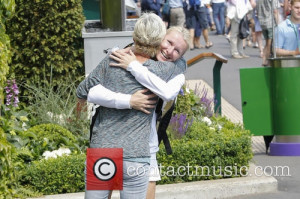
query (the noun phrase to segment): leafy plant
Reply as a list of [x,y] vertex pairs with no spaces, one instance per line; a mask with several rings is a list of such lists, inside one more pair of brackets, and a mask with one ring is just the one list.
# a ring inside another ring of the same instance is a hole
[[85,162],[86,158],[85,154],[75,155],[63,156],[55,158],[43,159],[42,160],[33,162],[26,170],[26,171],[21,179],[21,183],[31,188],[44,194],[72,193],[75,192],[84,191],[85,186],[84,179],[84,175]]
[[49,123],[57,124],[67,129],[77,136],[81,136],[86,137],[89,132],[88,126],[89,128],[88,112],[84,111],[77,115],[76,104],[77,106],[76,83],[69,77],[66,81],[55,87],[51,80],[45,80],[44,83],[33,83],[24,85],[28,93],[28,97],[27,97],[29,104],[27,107],[28,112],[30,112],[30,118],[34,120],[36,124],[40,124]]
[[21,198],[31,197],[40,195],[27,187],[23,187],[19,182],[21,178],[22,174],[27,167],[24,160],[29,157],[32,157],[31,153],[25,148],[17,148],[9,143],[6,139],[6,134],[2,128],[0,128],[0,186],[0,199]]
[[185,113],[188,117],[189,118],[199,116],[203,115],[202,114],[201,110],[202,108],[200,102],[200,98],[193,93],[195,92],[189,89],[185,87],[187,86],[183,86],[182,91],[181,89],[180,95],[178,95],[174,111],[174,115],[175,114]]
[[11,39],[12,53],[13,51],[11,72],[15,74],[16,79],[20,82],[26,82],[26,83],[43,81],[49,78],[52,73],[52,82],[54,86],[58,85],[65,81],[70,75],[74,81],[78,80],[84,74],[83,61],[83,40],[81,37],[81,30],[84,22],[84,18],[82,6],[82,0],[62,0],[58,1],[48,0],[15,0],[16,4],[16,14],[10,20],[6,21],[7,29],[7,33]]
[[[192,125],[181,139],[171,139],[171,144],[174,154],[167,155],[161,144],[157,157],[158,161],[161,165],[162,180],[157,183],[163,184],[215,179],[237,177],[245,175],[249,166],[249,162],[252,158],[251,141],[250,132],[245,130],[240,126],[234,124],[225,118],[217,117],[212,117],[210,125],[209,123],[202,121],[194,121]],[[178,173],[184,166],[186,170],[189,165],[189,172]]]
[[2,128],[0,128],[0,177],[0,198],[12,198],[13,192],[13,186],[15,181],[14,170],[12,159],[12,151],[11,146],[7,140],[4,132]]
[[173,115],[170,121],[169,126],[170,135],[171,135],[173,139],[178,139],[185,135],[185,134],[188,129],[192,124],[193,122],[193,118],[189,119],[188,119],[186,114],[182,113],[181,114],[177,114]]
[[35,137],[29,140],[29,141],[26,145],[26,147],[28,147],[32,153],[34,157],[34,159],[40,159],[44,151],[52,151],[60,148],[61,147],[65,146],[74,150],[76,150],[74,143],[76,142],[76,138],[71,132],[60,126],[55,124],[40,124],[42,125],[37,125],[27,130],[32,133]]
[[204,112],[204,116],[211,117],[213,116],[213,112],[214,98],[212,98],[208,97],[208,89],[204,87],[200,88],[201,82],[200,84],[196,84],[194,91],[194,93],[195,95],[200,97],[200,102],[202,109]]
[[7,73],[8,75],[9,69],[9,64],[11,60],[10,42],[10,38],[9,37],[6,33],[6,29],[5,22],[13,15],[15,8],[15,1],[13,0],[1,0],[0,3],[0,104],[2,104],[4,98],[3,94],[3,90],[6,78]]

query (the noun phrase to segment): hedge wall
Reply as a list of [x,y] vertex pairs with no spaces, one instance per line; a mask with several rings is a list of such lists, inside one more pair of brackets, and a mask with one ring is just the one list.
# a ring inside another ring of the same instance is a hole
[[22,185],[31,187],[33,190],[38,191],[44,194],[70,193],[84,191],[85,185],[85,172],[84,174],[86,155],[84,154],[78,154],[80,155],[60,156],[55,159],[51,158],[47,160],[43,159],[43,160],[33,162],[26,170],[24,174],[21,179],[21,183]]
[[12,148],[11,146],[6,139],[5,133],[4,132],[2,128],[0,128],[0,199],[5,198],[12,198],[13,190],[13,184],[15,180],[13,169],[12,154]]
[[10,18],[13,13],[15,8],[15,4],[14,0],[6,0],[2,1],[2,0],[0,2],[0,104],[2,103],[4,98],[3,95],[3,91],[4,85],[6,78],[7,73],[8,75],[9,69],[9,65],[8,65],[11,59],[10,44],[10,40],[7,34],[6,35],[5,21],[9,18]]
[[[234,124],[223,118],[221,119],[212,119],[214,124],[208,125],[203,122],[194,122],[186,134],[179,139],[172,139],[171,143],[173,151],[173,155],[167,155],[163,144],[160,146],[160,150],[157,155],[158,163],[161,163],[161,176],[162,180],[157,184],[165,184],[183,182],[224,178],[229,178],[242,176],[247,174],[249,163],[252,158],[251,141],[250,132],[245,130],[240,126]],[[36,191],[46,194],[51,194],[84,191],[84,180],[85,154],[72,155],[59,157],[55,159],[51,158],[47,160],[34,161],[26,170],[22,178],[22,185],[31,187]],[[179,170],[183,172],[183,166],[190,167],[190,172],[196,172],[195,167],[200,165],[204,169],[198,169],[198,175],[189,175],[186,169],[186,175],[181,175],[184,173],[175,173]]]
[[49,0],[15,0],[16,4],[16,13],[12,19],[7,22],[7,31],[11,39],[11,44],[13,53],[11,70],[15,75],[17,81],[32,82],[39,82],[45,80],[45,76],[49,80],[51,77],[53,85],[57,85],[67,77],[71,77],[75,80],[84,74],[83,61],[83,40],[81,37],[81,29],[84,22],[84,18],[82,6],[82,0],[61,0],[57,1]]
[[157,157],[158,162],[161,163],[161,176],[162,180],[157,183],[163,184],[194,181],[238,177],[247,175],[249,163],[252,158],[251,137],[250,132],[244,129],[240,126],[232,123],[224,118],[217,120],[216,118],[212,118],[212,125],[208,125],[204,122],[195,121],[185,135],[179,139],[172,139],[171,144],[173,151],[173,155],[167,155],[163,145],[161,145]]

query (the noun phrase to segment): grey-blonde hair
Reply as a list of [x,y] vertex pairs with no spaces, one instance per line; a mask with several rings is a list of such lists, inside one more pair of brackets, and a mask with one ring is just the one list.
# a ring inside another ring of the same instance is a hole
[[173,31],[176,31],[182,34],[184,40],[187,45],[188,49],[189,47],[190,35],[189,31],[185,28],[181,26],[171,26],[167,31],[167,33],[165,34],[167,34]]
[[155,57],[155,56],[160,48],[160,45],[163,39],[166,34],[166,28],[164,23],[161,18],[157,15],[153,13],[143,13],[139,19],[137,21],[135,25],[133,34],[133,38],[135,45],[135,52],[138,53],[148,55],[151,57]]
[[296,2],[300,2],[300,0],[291,0],[290,3],[292,5],[296,4],[294,3]]

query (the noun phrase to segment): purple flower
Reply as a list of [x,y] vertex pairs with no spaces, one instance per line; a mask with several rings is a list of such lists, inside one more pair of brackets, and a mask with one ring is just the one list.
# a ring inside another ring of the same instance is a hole
[[14,105],[12,106],[17,107],[19,102],[18,93],[19,95],[19,90],[15,80],[7,80],[7,86],[5,87],[5,91],[7,95],[6,96],[6,106]]
[[182,113],[180,114],[173,115],[170,121],[170,125],[172,129],[175,134],[176,135],[181,137],[186,133],[189,126],[191,126],[193,119],[189,120],[187,117],[187,114]]
[[179,92],[180,95],[184,96],[184,91],[182,87]]

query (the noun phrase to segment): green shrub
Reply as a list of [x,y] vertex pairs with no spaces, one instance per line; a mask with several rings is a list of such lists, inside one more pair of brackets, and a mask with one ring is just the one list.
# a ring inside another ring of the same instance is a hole
[[180,95],[177,96],[177,99],[174,111],[174,114],[178,114],[183,113],[187,115],[189,116],[187,117],[193,117],[200,116],[204,113],[200,110],[202,109],[201,106],[200,99],[199,97],[195,95],[193,91],[189,89],[184,86]]
[[[6,140],[4,131],[0,127],[0,199],[21,198],[32,197],[41,195],[26,187],[22,187],[19,183],[19,180],[25,168],[27,168],[23,161],[24,157],[18,157],[20,156],[24,156],[27,150],[23,148],[21,149],[17,149]],[[27,153],[28,156],[31,156],[31,153]]]
[[9,64],[11,60],[10,41],[9,37],[6,33],[5,22],[7,20],[11,17],[14,12],[15,8],[15,4],[14,0],[7,1],[3,1],[1,0],[0,3],[0,54],[0,104],[3,103],[3,98],[4,100],[3,94],[4,82],[5,84],[6,76],[9,71]]
[[61,157],[45,159],[38,161],[34,161],[26,170],[25,174],[21,179],[21,183],[25,186],[31,187],[35,190],[45,194],[71,193],[76,192],[84,191],[85,186],[84,177],[84,172],[86,156],[83,154],[78,155],[62,156]]
[[[160,150],[157,156],[159,164],[161,162],[162,180],[158,182],[161,184],[183,182],[202,180],[236,177],[242,176],[246,174],[248,170],[249,162],[252,158],[251,141],[251,137],[249,131],[244,130],[241,126],[232,123],[224,118],[212,118],[212,124],[210,125],[206,124],[205,122],[195,121],[184,136],[180,139],[175,139],[171,140],[171,144],[173,151],[173,155],[167,155],[162,145],[160,146]],[[182,166],[186,169],[184,174]],[[176,173],[178,169],[182,173]],[[187,166],[190,167],[188,173]]]
[[30,83],[43,81],[50,78],[50,74],[53,74],[52,79],[53,85],[58,85],[68,77],[72,77],[74,81],[84,74],[83,61],[83,41],[81,37],[81,29],[84,22],[84,18],[82,6],[82,0],[61,0],[57,1],[49,0],[15,0],[16,4],[16,9],[15,14],[10,20],[6,22],[7,26],[7,33],[11,39],[12,53],[13,51],[11,72],[15,73],[15,78],[19,81]]
[[[173,151],[173,155],[167,155],[162,144],[160,150],[157,156],[158,161],[161,165],[162,179],[158,184],[164,184],[184,182],[215,179],[237,177],[247,174],[249,162],[252,158],[251,141],[250,132],[245,130],[239,125],[234,124],[225,118],[217,117],[211,117],[212,124],[208,125],[207,123],[199,121],[194,122],[185,135],[179,139],[172,139],[171,143]],[[68,193],[82,191],[84,190],[84,164],[86,157],[84,154],[77,155],[63,156],[55,159],[51,158],[47,160],[33,161],[28,168],[27,167],[20,181],[25,188],[27,186],[44,194]],[[181,166],[189,167],[189,171],[186,170],[186,175],[180,175],[175,171],[183,167]],[[192,171],[196,175],[190,175]],[[170,169],[172,166],[174,170]]]
[[4,132],[2,128],[0,128],[0,198],[12,198],[13,191],[12,187],[15,180],[14,172],[13,171],[12,152],[11,146],[7,140]]
[[34,120],[36,124],[50,123],[57,124],[67,129],[77,136],[88,135],[89,131],[89,120],[86,118],[89,118],[87,111],[82,111],[79,116],[76,112],[76,107],[78,99],[76,95],[76,91],[77,85],[72,79],[68,79],[55,88],[51,82],[47,82],[36,84],[24,85],[28,93],[28,100],[29,104],[26,108],[30,114],[30,118]]
[[205,87],[201,88],[200,89],[200,85],[196,85],[195,89],[193,90],[189,89],[185,86],[181,89],[180,93],[177,97],[177,99],[173,115],[178,114],[185,114],[189,118],[193,117],[195,119],[199,119],[204,116],[211,117],[213,114],[212,109],[213,111],[213,103],[214,99],[209,97],[208,95],[208,91]]
[[74,143],[76,142],[76,138],[71,132],[60,126],[55,124],[40,124],[42,125],[37,125],[27,130],[30,132],[36,135],[37,136],[33,138],[27,143],[26,147],[30,149],[32,153],[35,158],[36,159],[40,158],[45,151],[51,151],[59,149],[59,148],[64,146],[68,148],[70,148],[74,150]]

